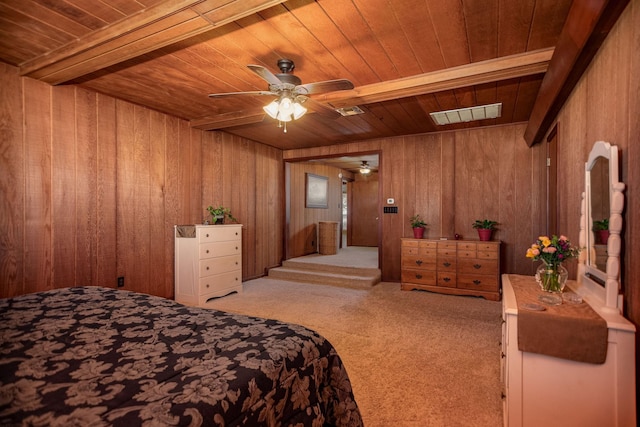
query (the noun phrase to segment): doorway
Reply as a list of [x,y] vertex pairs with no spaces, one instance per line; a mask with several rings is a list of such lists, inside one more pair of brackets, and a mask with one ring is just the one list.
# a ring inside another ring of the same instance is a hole
[[[378,220],[381,209],[380,197],[380,152],[366,152],[364,153],[352,153],[342,156],[311,158],[285,161],[285,224],[284,249],[285,259],[295,258],[304,255],[298,250],[301,245],[298,240],[315,240],[303,237],[313,235],[318,221],[339,221],[340,227],[339,248],[358,247],[378,248],[378,266],[382,255],[380,254],[381,226]],[[315,169],[322,171],[317,173],[329,176],[330,187],[335,191],[335,198],[329,197],[329,208],[324,210],[320,209],[311,210],[307,208],[299,193],[306,172],[314,173]],[[364,158],[372,168],[372,173],[367,177],[360,173],[360,167]],[[365,216],[360,216],[363,209],[367,212]],[[332,180],[337,177],[335,184],[331,184]],[[336,205],[340,208],[335,212]],[[330,204],[333,199],[336,204]],[[331,166],[330,171],[325,168]]]

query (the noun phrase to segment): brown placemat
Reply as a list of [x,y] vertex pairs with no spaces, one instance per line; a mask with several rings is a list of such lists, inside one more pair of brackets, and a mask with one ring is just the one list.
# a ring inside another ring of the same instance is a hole
[[[600,316],[585,302],[575,304],[564,302],[560,305],[547,305],[537,298],[544,293],[540,288],[533,276],[508,275],[513,288],[518,306],[518,346],[519,350],[587,363],[598,364],[604,363],[606,359],[608,330],[606,321]],[[547,310],[541,311],[531,310],[532,305],[542,306]],[[566,288],[564,292],[574,292]]]

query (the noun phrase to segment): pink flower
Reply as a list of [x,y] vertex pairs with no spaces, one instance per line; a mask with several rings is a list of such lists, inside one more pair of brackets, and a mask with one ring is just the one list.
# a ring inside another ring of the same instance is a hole
[[555,253],[557,250],[557,248],[553,246],[548,246],[543,249],[543,252],[548,253]]

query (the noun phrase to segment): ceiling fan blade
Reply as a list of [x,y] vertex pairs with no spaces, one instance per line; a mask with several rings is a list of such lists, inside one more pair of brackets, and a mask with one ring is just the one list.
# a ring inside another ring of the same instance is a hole
[[275,97],[278,96],[277,94],[269,91],[244,91],[242,92],[235,92],[219,93],[209,94],[208,96],[212,98],[220,98],[230,96],[243,96],[250,95],[271,96]]
[[344,90],[349,90],[355,88],[352,82],[346,79],[338,79],[334,80],[323,81],[299,85],[295,89],[298,93],[303,95]]
[[281,85],[283,82],[275,75],[266,68],[262,66],[258,65],[253,65],[249,64],[247,67],[271,85]]

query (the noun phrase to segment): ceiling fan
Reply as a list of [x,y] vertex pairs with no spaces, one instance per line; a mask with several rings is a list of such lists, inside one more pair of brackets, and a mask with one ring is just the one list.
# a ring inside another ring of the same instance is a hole
[[308,101],[320,110],[328,108],[321,104],[313,102],[309,95],[314,94],[334,91],[354,89],[354,85],[351,81],[344,79],[331,80],[302,84],[301,79],[293,74],[295,63],[289,59],[281,59],[276,62],[281,73],[274,74],[265,67],[258,65],[247,65],[248,68],[259,76],[269,84],[267,91],[250,91],[209,94],[210,98],[219,98],[231,96],[242,96],[251,95],[276,97],[276,99],[262,109],[271,117],[279,121],[279,127],[284,123],[284,132],[286,132],[286,122],[296,120],[304,115],[307,110],[302,104]]

